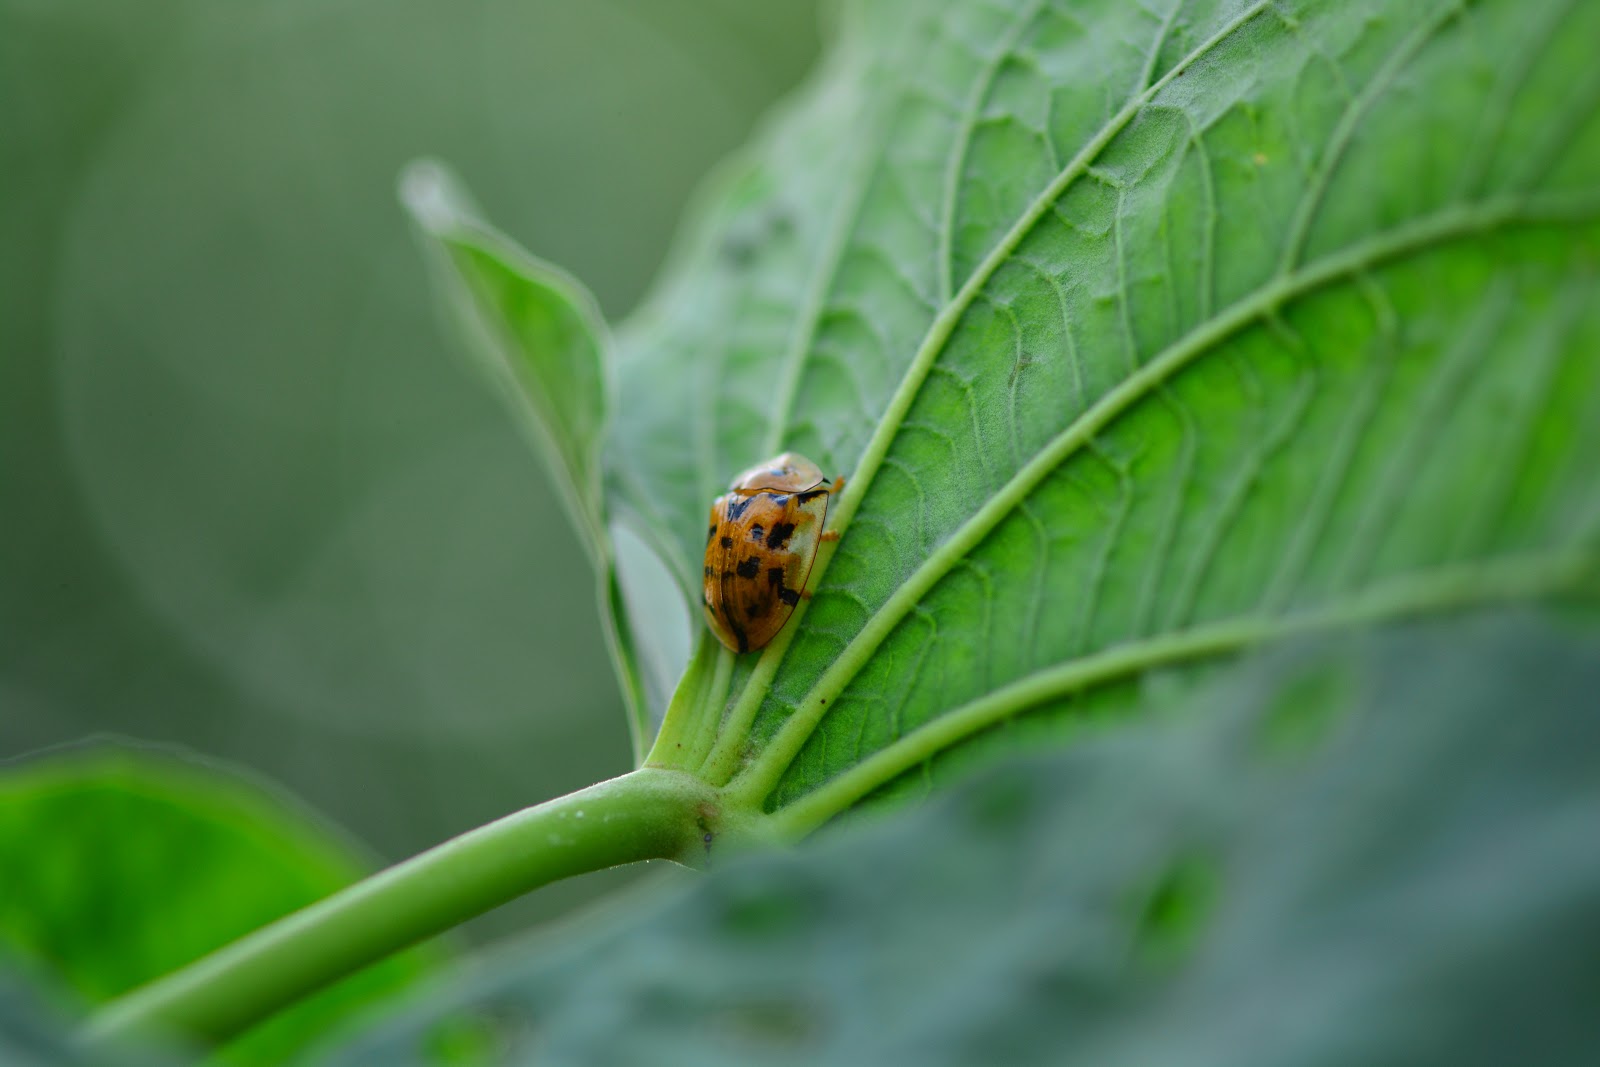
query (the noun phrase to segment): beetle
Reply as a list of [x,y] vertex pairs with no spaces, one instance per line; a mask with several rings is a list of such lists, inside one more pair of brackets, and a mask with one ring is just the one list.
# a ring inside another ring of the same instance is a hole
[[740,473],[711,507],[705,557],[703,607],[709,628],[726,647],[740,653],[762,649],[784,627],[804,593],[805,584],[821,542],[835,539],[838,534],[824,530],[829,498],[843,486],[844,479],[826,479],[817,465],[798,453],[787,452]]

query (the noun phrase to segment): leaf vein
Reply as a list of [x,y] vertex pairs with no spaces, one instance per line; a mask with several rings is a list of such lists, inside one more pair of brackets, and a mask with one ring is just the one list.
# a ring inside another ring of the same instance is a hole
[[1335,127],[1290,221],[1280,257],[1279,273],[1287,274],[1299,260],[1311,225],[1325,197],[1335,171],[1342,160],[1361,121],[1390,88],[1398,74],[1428,40],[1435,36],[1446,22],[1461,13],[1463,0],[1453,0],[1442,6],[1428,19],[1420,23],[1402,40],[1358,94],[1348,102]]
[[807,832],[907,771],[926,764],[937,754],[982,730],[1014,720],[1019,714],[1109,683],[1163,667],[1241,653],[1268,642],[1337,628],[1497,603],[1526,601],[1556,595],[1591,580],[1598,560],[1592,552],[1570,552],[1555,556],[1512,556],[1466,567],[1442,567],[1404,575],[1353,596],[1289,615],[1249,615],[1110,647],[1093,655],[1043,669],[948,712],[915,729],[783,808],[773,817],[795,833]]
[[961,178],[964,173],[973,133],[998,73],[1024,35],[1038,17],[1044,5],[1042,0],[1034,0],[1013,21],[974,83],[961,110],[957,133],[948,156],[944,175],[939,225],[938,280],[938,298],[941,304],[947,303],[953,295],[955,243],[954,234]]

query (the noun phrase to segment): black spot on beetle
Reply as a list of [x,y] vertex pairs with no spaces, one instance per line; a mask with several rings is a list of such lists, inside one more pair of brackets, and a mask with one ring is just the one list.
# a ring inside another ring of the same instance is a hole
[[758,618],[765,613],[765,607],[759,603],[752,603],[747,608],[747,616],[753,620]]
[[733,545],[733,539],[729,536],[724,535],[720,540],[721,547],[726,548],[731,548]]
[[737,575],[742,578],[751,579],[755,578],[760,569],[760,560],[753,556],[738,564],[736,571]]
[[712,539],[715,535],[718,527],[715,525],[711,525],[708,529],[707,544],[709,545]]
[[704,576],[708,578],[714,576],[714,568],[708,565],[704,567]]
[[784,578],[784,570],[780,567],[773,567],[768,569],[768,584],[772,586],[782,587]]
[[728,620],[730,630],[732,631],[738,645],[738,652],[743,653],[749,651],[748,635],[730,616]]
[[751,498],[747,496],[732,495],[728,498],[725,507],[726,517],[731,520],[739,519],[750,505]]
[[787,605],[792,607],[797,604],[800,598],[800,594],[795,590],[787,588],[782,588],[779,593],[780,599]]
[[757,542],[761,541],[765,535],[764,527],[760,524],[753,524],[750,529],[749,540]]
[[786,494],[782,495],[772,495],[770,498],[772,505],[779,508],[786,508],[789,503],[789,495]]
[[827,494],[828,490],[818,488],[797,494],[797,502],[802,505],[819,496],[823,496]]
[[766,544],[769,549],[781,549],[788,541],[795,531],[795,524],[781,522],[776,524],[766,538]]

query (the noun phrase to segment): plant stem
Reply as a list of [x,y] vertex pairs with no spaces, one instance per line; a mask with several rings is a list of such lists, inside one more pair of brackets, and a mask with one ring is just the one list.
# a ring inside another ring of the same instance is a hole
[[133,1034],[164,1032],[218,1044],[302,997],[377,960],[557,879],[625,863],[658,858],[694,864],[703,855],[702,836],[717,828],[718,795],[702,780],[681,772],[644,768],[510,815],[444,843],[256,931],[183,968],[111,1002],[90,1019],[85,1035],[91,1044],[118,1042]]
[[[713,680],[714,664],[723,647],[702,628],[695,651],[672,696],[655,740],[644,756],[642,765],[670,769],[691,769],[696,765],[688,759],[688,753],[692,748],[692,734],[698,731],[703,717],[706,686]],[[691,740],[690,749],[685,748],[685,740]]]

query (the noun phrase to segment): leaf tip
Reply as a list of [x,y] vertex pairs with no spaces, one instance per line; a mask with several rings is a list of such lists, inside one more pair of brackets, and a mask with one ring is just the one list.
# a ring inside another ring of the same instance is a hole
[[438,234],[457,228],[477,215],[469,195],[454,174],[442,161],[429,157],[421,157],[408,163],[402,168],[397,180],[397,197],[415,223],[427,232]]

